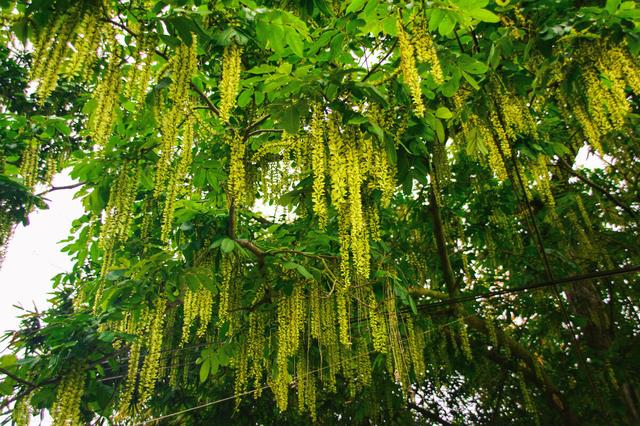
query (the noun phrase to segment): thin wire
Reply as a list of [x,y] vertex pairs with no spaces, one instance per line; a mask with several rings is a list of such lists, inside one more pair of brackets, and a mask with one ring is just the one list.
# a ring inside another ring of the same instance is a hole
[[[459,303],[484,299],[488,299],[499,296],[523,292],[540,290],[549,287],[566,284],[578,281],[579,282],[589,278],[601,278],[635,272],[640,272],[640,265],[635,265],[617,269],[567,277],[553,281],[541,282],[514,288],[498,290],[474,295],[468,295],[436,302],[416,304],[416,309],[421,311],[433,308],[452,305]],[[160,353],[168,353],[169,355],[160,358],[161,361],[180,355],[184,352],[198,349],[209,345],[209,343],[201,343],[179,348],[167,348],[160,351]],[[126,362],[130,359],[130,355],[115,360],[120,367],[125,366]],[[351,318],[350,324],[357,324],[368,321],[363,319]],[[404,307],[398,310],[400,314],[411,312],[411,308]],[[124,375],[105,378],[100,380],[103,380],[124,377]],[[108,358],[104,361],[107,361],[112,358]]]
[[[264,385],[264,386],[240,393],[227,397],[209,402],[172,413],[146,420],[138,423],[134,423],[133,426],[141,426],[183,414],[189,412],[215,405],[240,397],[252,394],[265,389],[270,388],[270,385]],[[449,326],[464,320],[474,315],[468,315],[468,316],[458,318],[450,322],[424,331],[423,334],[431,333]],[[298,378],[302,377],[306,377],[324,370],[330,367],[334,367],[339,364],[327,365],[297,376]],[[359,354],[351,357],[346,358],[346,360],[353,360],[366,356],[368,356],[377,351],[373,350],[363,354]],[[297,380],[291,383],[297,386]],[[406,342],[406,338],[401,340]],[[345,360],[341,360],[340,363],[344,362]]]

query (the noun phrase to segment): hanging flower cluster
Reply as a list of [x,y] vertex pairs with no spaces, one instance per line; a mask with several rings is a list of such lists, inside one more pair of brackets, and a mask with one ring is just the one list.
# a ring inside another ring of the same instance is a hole
[[223,56],[223,65],[222,76],[219,87],[220,91],[220,109],[219,118],[224,123],[228,122],[232,111],[235,106],[236,99],[239,87],[241,67],[241,60],[242,48],[234,44],[225,48]]

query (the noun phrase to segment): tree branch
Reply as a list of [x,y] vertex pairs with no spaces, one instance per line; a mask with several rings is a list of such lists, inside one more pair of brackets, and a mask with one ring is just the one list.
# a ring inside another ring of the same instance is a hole
[[51,192],[60,190],[73,189],[81,186],[87,183],[85,182],[78,182],[78,183],[62,186],[58,186],[60,187],[53,186],[50,188],[44,191],[37,194],[34,195],[38,197],[39,197],[46,194]]
[[35,388],[38,386],[32,382],[28,381],[17,376],[6,369],[4,368],[0,368],[0,373],[5,375],[10,378],[19,383]]
[[453,426],[453,424],[443,419],[436,414],[429,411],[423,408],[412,402],[408,402],[407,405],[409,408],[414,410],[418,412],[423,416],[444,426]]
[[628,206],[614,196],[608,191],[604,188],[591,180],[574,169],[564,159],[560,158],[560,160],[558,164],[573,176],[577,178],[588,186],[600,193],[606,198],[614,204],[622,209],[630,216],[635,220],[637,219],[636,213]]
[[360,82],[365,82],[384,62],[391,54],[395,48],[398,42],[397,38],[389,50],[382,59],[375,64],[367,73]]

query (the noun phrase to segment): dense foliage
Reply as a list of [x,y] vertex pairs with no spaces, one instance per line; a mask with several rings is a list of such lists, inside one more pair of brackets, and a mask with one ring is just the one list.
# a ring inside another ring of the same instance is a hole
[[[163,424],[334,424],[569,424],[636,423],[640,421],[638,248],[640,204],[640,10],[634,1],[500,0],[368,1],[170,0],[0,0],[2,28],[0,55],[0,246],[6,246],[13,230],[35,208],[45,208],[52,175],[69,169],[86,213],[75,221],[64,250],[74,259],[74,269],[55,277],[51,309],[25,314],[21,328],[10,335],[12,354],[0,358],[2,405],[16,424],[28,424],[30,414],[47,408],[57,424],[143,424],[155,419]],[[603,166],[587,169],[575,159],[586,152]]]

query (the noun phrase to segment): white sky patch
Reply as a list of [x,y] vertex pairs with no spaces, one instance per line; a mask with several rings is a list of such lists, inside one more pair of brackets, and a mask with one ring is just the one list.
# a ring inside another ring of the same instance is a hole
[[606,164],[596,155],[590,152],[590,146],[585,143],[579,151],[576,157],[574,162],[575,166],[579,167],[583,167],[592,170],[597,169],[601,169],[605,168]]
[[[30,223],[26,228],[22,225],[17,226],[13,237],[10,241],[5,260],[0,272],[0,284],[3,296],[0,300],[0,331],[16,330],[20,324],[17,316],[23,312],[13,306],[20,305],[29,310],[33,310],[34,304],[40,312],[49,306],[49,294],[52,290],[51,278],[57,274],[71,269],[72,263],[66,253],[61,252],[62,245],[56,243],[68,237],[72,221],[83,214],[83,207],[79,199],[72,199],[76,190],[60,190],[44,195],[49,201],[49,210],[36,210],[29,215]],[[75,183],[65,171],[54,177],[53,185],[57,187]],[[5,350],[7,341],[2,343],[1,350]]]

